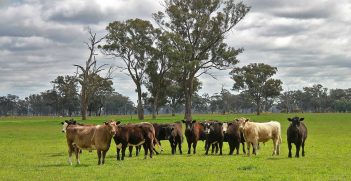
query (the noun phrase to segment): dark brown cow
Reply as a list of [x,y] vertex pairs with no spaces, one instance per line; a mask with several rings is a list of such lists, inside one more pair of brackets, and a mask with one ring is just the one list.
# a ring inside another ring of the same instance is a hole
[[69,163],[72,164],[71,157],[74,150],[77,160],[77,164],[80,164],[79,153],[81,149],[85,149],[90,151],[93,150],[97,150],[98,158],[98,164],[104,164],[106,154],[109,149],[111,140],[114,135],[115,136],[117,123],[113,121],[109,121],[104,123],[104,125],[100,125],[92,126],[93,125],[86,126],[69,124],[65,121],[64,126],[66,133],[66,137],[69,150],[68,149],[69,159]]
[[243,153],[246,153],[244,144],[245,140],[239,128],[239,121],[241,120],[236,119],[236,120],[231,122],[225,123],[224,122],[222,128],[223,126],[224,140],[226,142],[228,142],[230,150],[228,155],[232,155],[236,148],[236,153],[238,156],[239,152],[240,144],[241,142],[243,149]]
[[185,130],[185,135],[187,140],[188,146],[188,154],[190,154],[191,150],[191,146],[193,146],[193,154],[196,154],[196,149],[198,139],[199,140],[205,140],[206,138],[206,136],[204,132],[204,127],[198,122],[195,121],[197,120],[190,121],[192,120],[185,120],[187,121],[182,120],[183,124],[184,122],[186,127]]
[[292,145],[290,144],[294,143],[296,147],[296,152],[295,157],[299,157],[300,146],[302,146],[302,156],[306,156],[305,155],[304,147],[307,136],[307,129],[305,125],[302,121],[305,119],[303,118],[296,117],[292,118],[288,118],[288,119],[291,123],[287,130],[287,137],[289,153],[288,155],[291,159],[292,155],[291,151]]
[[122,148],[122,155],[121,160],[124,160],[125,155],[125,151],[128,146],[136,146],[143,145],[143,146],[145,153],[144,159],[146,159],[148,152],[150,152],[150,158],[152,158],[153,150],[154,146],[154,142],[156,142],[155,134],[155,130],[151,123],[144,122],[142,123],[134,124],[118,125],[114,139],[115,142],[117,147],[117,160],[120,160],[120,151]]

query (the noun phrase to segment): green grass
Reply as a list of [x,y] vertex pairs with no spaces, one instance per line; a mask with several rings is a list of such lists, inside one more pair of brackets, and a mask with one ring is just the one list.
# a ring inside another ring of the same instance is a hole
[[[116,161],[115,156],[116,148],[113,142],[111,148],[107,154],[106,163],[102,166],[98,166],[96,152],[84,151],[81,157],[81,165],[67,165],[67,148],[65,136],[61,131],[62,127],[59,123],[65,118],[51,117],[0,117],[0,180],[137,180],[235,180],[239,179],[248,180],[351,180],[351,130],[351,114],[297,114],[301,117],[304,117],[309,133],[306,143],[306,157],[297,158],[287,158],[286,130],[289,124],[287,117],[295,115],[279,114],[264,114],[260,116],[252,115],[193,115],[194,119],[202,120],[207,119],[216,119],[224,121],[244,116],[259,122],[273,120],[281,122],[283,142],[281,146],[281,156],[271,156],[272,150],[272,142],[270,141],[261,146],[257,156],[248,157],[241,154],[237,156],[229,156],[228,144],[224,143],[224,155],[204,155],[204,144],[201,140],[198,144],[196,155],[187,155],[187,145],[185,140],[182,147],[185,154],[181,155],[172,155],[168,141],[161,142],[165,151],[160,155],[155,155],[153,159],[143,159],[143,155],[131,158],[126,157],[125,161]],[[98,124],[108,119],[117,119],[123,122],[138,122],[135,116],[125,116],[93,117],[85,122]],[[162,114],[156,121],[147,116],[145,121],[154,122],[173,122],[182,119],[181,114],[174,117]]]

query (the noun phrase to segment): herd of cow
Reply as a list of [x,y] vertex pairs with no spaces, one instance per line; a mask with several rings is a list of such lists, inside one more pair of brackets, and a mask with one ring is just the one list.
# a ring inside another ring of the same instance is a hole
[[[222,154],[222,150],[223,142],[228,142],[231,156],[236,149],[236,154],[239,154],[239,148],[241,143],[243,147],[243,153],[246,154],[244,145],[246,141],[248,155],[250,155],[250,147],[253,146],[252,153],[256,155],[260,142],[264,143],[272,139],[273,141],[273,155],[279,155],[280,151],[280,145],[282,141],[281,134],[281,127],[279,122],[273,121],[260,123],[256,122],[252,122],[245,118],[240,118],[230,122],[221,122],[214,120],[204,121],[188,120],[180,122],[158,124],[160,123],[153,123],[143,122],[134,124],[130,123],[122,125],[120,121],[108,121],[101,125],[91,125],[78,123],[73,119],[62,122],[63,127],[62,132],[65,132],[68,146],[69,163],[72,164],[71,158],[74,151],[78,165],[80,162],[80,153],[84,150],[97,150],[98,160],[98,164],[104,164],[107,151],[109,150],[112,138],[113,138],[117,149],[117,160],[124,160],[126,148],[129,147],[129,156],[132,156],[133,147],[136,147],[136,155],[138,155],[143,145],[146,160],[148,154],[151,159],[154,153],[159,154],[156,148],[156,144],[162,151],[161,140],[169,140],[171,146],[172,154],[176,153],[177,146],[181,155],[182,149],[183,136],[182,123],[186,124],[184,131],[188,146],[188,155],[193,147],[193,154],[196,154],[196,147],[199,140],[205,141],[206,156],[212,145],[212,153],[216,153]],[[288,156],[291,157],[292,142],[296,147],[296,152],[295,157],[299,157],[300,147],[302,147],[302,156],[305,155],[304,149],[305,141],[307,137],[307,128],[303,122],[304,118],[294,117],[288,119],[291,123],[287,130],[287,139],[289,152]],[[120,150],[122,155],[120,156]]]

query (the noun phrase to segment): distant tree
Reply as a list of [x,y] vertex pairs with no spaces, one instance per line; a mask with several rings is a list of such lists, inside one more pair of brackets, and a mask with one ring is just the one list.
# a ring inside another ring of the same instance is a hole
[[234,68],[230,73],[231,77],[234,81],[233,90],[243,90],[251,99],[255,103],[257,116],[261,113],[262,109],[263,101],[268,98],[278,96],[282,89],[281,84],[283,83],[279,80],[270,78],[277,72],[277,68],[266,64],[260,63],[254,63],[248,65],[241,68]]
[[[64,76],[59,76],[53,81],[52,82],[54,86],[54,90],[56,90],[60,96],[59,101],[62,105],[63,109],[61,110],[65,111],[66,109],[70,118],[72,115],[76,110],[79,106],[78,87],[78,81],[76,77],[77,76],[71,76],[68,75]],[[63,111],[62,114],[64,117],[65,113]]]
[[94,86],[95,85],[94,89],[91,90],[93,90],[90,95],[90,100],[88,108],[89,112],[89,116],[91,116],[94,111],[95,113],[95,115],[100,116],[101,114],[102,109],[104,106],[105,98],[106,100],[107,95],[111,94],[114,90],[112,87],[113,83],[112,80],[104,78],[96,74],[91,78],[91,81]]
[[[92,94],[94,94],[99,87],[100,86],[100,82],[94,82],[95,78],[99,75],[97,74],[102,71],[104,66],[106,66],[106,64],[99,66],[97,66],[97,62],[95,58],[96,52],[95,54],[95,50],[96,46],[105,38],[98,38],[96,37],[96,33],[92,33],[90,29],[89,32],[89,43],[85,43],[88,47],[89,51],[89,56],[87,60],[83,66],[79,65],[73,65],[77,67],[77,72],[78,76],[77,77],[78,81],[81,86],[80,98],[81,102],[81,110],[82,120],[86,120],[88,107],[89,105],[89,98],[90,100]],[[107,80],[110,79],[109,75],[103,79]]]
[[142,99],[142,88],[145,71],[147,62],[152,58],[150,52],[154,41],[156,32],[153,27],[151,23],[147,21],[139,19],[130,19],[124,22],[116,21],[111,23],[106,27],[108,34],[106,37],[106,44],[101,47],[105,54],[114,56],[118,58],[117,60],[123,62],[118,64],[118,67],[123,71],[127,71],[127,75],[131,77],[133,81],[136,86],[136,91],[138,95],[138,116],[139,120],[144,120],[144,111]]
[[121,114],[125,115],[134,113],[135,111],[134,103],[129,99],[129,97],[124,96],[116,92],[111,92],[113,93],[107,93],[105,98],[104,107],[104,112],[109,115],[112,114]]
[[185,101],[185,118],[191,120],[192,97],[194,92],[194,84],[195,78],[209,71],[211,69],[225,69],[230,68],[239,61],[235,58],[243,49],[235,49],[224,43],[225,36],[246,14],[250,9],[242,3],[234,3],[234,0],[226,0],[222,1],[214,0],[165,0],[165,11],[155,13],[154,18],[163,31],[168,32],[169,37],[175,58],[171,69],[181,76],[181,83],[183,88]]

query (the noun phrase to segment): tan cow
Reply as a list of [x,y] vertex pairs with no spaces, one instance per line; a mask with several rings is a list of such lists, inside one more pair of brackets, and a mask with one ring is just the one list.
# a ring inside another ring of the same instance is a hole
[[250,155],[250,149],[251,143],[253,146],[253,154],[257,155],[256,154],[256,152],[259,142],[263,142],[264,143],[271,139],[273,140],[273,144],[274,148],[272,156],[273,155],[279,155],[280,150],[281,138],[281,127],[279,122],[273,121],[261,123],[254,122],[250,122],[248,118],[244,121],[240,122],[239,128],[243,133],[244,138],[247,143],[247,150],[248,148],[247,154]]
[[106,154],[110,147],[111,139],[115,135],[116,131],[117,123],[113,121],[109,121],[101,125],[97,125],[93,126],[91,125],[87,126],[81,125],[74,125],[72,124],[65,127],[67,143],[68,145],[69,163],[72,165],[71,157],[74,150],[77,160],[77,164],[80,164],[79,155],[79,149],[83,149],[91,151],[92,150],[97,150],[98,160],[98,164],[104,164]]

